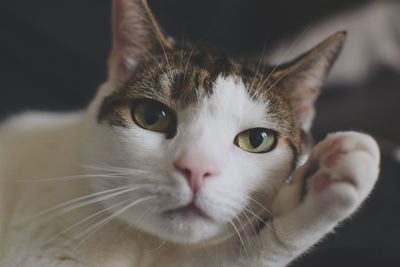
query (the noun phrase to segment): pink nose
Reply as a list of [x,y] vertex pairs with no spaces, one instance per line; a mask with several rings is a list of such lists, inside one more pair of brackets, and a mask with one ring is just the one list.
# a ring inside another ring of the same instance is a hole
[[174,164],[175,168],[182,174],[184,175],[188,182],[189,186],[195,195],[200,189],[202,185],[205,178],[208,178],[219,174],[220,169],[218,164],[215,159],[203,155],[195,154],[183,154]]

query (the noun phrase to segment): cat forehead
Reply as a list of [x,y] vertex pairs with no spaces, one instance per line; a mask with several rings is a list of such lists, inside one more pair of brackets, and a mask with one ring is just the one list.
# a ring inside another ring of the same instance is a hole
[[174,107],[182,109],[191,104],[199,101],[205,96],[213,94],[215,88],[214,84],[217,78],[221,76],[233,76],[239,79],[245,77],[244,73],[249,73],[252,71],[235,62],[225,55],[201,49],[195,49],[191,50],[183,49],[172,50],[167,53],[160,53],[153,55],[147,55],[136,68],[134,72],[123,87],[134,92],[143,94],[143,97],[154,98],[159,101]]
[[238,126],[244,129],[258,127],[276,128],[279,124],[279,122],[274,122],[274,118],[269,116],[269,112],[270,108],[269,101],[257,101],[251,98],[243,81],[237,79],[237,77],[220,75],[216,79],[212,88],[212,94],[208,96],[203,96],[197,103],[182,110],[177,116],[188,119],[185,121],[191,121],[195,120],[194,124],[198,123],[198,120],[203,121],[199,127],[204,127],[203,123],[209,125],[211,119],[221,123],[221,124]]
[[[272,83],[251,65],[240,64],[225,55],[199,49],[189,50],[181,49],[163,53],[148,55],[138,64],[135,70],[127,81],[116,89],[112,94],[104,99],[98,114],[98,121],[107,120],[110,124],[129,128],[132,123],[130,112],[132,102],[137,99],[146,98],[161,102],[176,112],[179,113],[189,107],[198,105],[206,99],[208,104],[212,104],[223,112],[230,112],[233,118],[240,110],[247,109],[249,117],[265,120],[266,116],[269,117],[268,121],[274,121],[278,128],[286,134],[293,132],[295,126],[289,105],[282,97],[273,90],[268,90]],[[240,116],[245,116],[243,111]]]

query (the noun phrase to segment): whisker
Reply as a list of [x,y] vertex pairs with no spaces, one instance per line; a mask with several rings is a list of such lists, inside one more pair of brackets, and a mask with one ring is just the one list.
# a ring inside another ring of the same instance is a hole
[[29,178],[21,179],[5,180],[5,182],[19,183],[20,182],[34,183],[39,182],[67,181],[79,179],[92,178],[98,178],[111,179],[115,178],[126,179],[134,179],[131,177],[127,177],[130,175],[134,175],[140,173],[148,173],[148,170],[143,170],[126,168],[114,167],[104,167],[85,165],[80,165],[83,169],[90,170],[88,169],[95,170],[104,172],[106,173],[88,173],[76,175],[62,176],[58,177],[44,178]]
[[275,233],[276,233],[272,226],[266,221],[257,215],[257,214],[245,207],[243,207],[244,209],[252,215],[254,216],[263,223],[267,226]]
[[275,66],[265,80],[258,86],[257,90],[258,90],[267,83],[269,79],[280,65],[284,62],[287,56],[294,48],[298,43],[300,40],[309,29],[309,27],[305,27],[307,28],[301,32],[297,38],[293,41],[292,45],[288,48],[283,56],[281,61]]
[[172,68],[164,45],[157,35],[155,34],[156,37],[162,49],[163,53],[164,56],[168,67],[169,73],[169,77],[167,76],[169,78],[170,82],[172,82],[173,76]]
[[254,233],[254,236],[255,238],[252,239],[253,242],[253,246],[260,246],[260,243],[258,238],[256,238],[256,235],[257,237],[259,233],[255,228],[252,221],[251,220],[247,214],[247,213],[243,208],[242,210],[243,214],[244,214],[248,221],[251,226],[252,229]]
[[247,233],[246,229],[242,223],[240,218],[238,217],[240,216],[236,216],[236,219],[240,225],[242,230],[243,230],[244,233],[246,237],[248,243],[250,243],[250,239]]
[[85,179],[85,178],[89,179],[91,178],[95,179],[96,178],[113,179],[117,178],[124,179],[132,179],[134,178],[124,176],[123,177],[121,173],[111,173],[107,174],[89,174],[77,175],[58,177],[49,178],[37,179],[21,179],[11,180],[7,182],[24,183],[38,183],[45,182],[72,181],[80,179]]
[[183,76],[183,81],[185,81],[189,65],[190,61],[196,47],[200,41],[193,47],[192,46],[191,53],[190,51],[189,56],[185,66],[185,68]]
[[28,219],[33,219],[47,214],[69,205],[74,204],[87,199],[101,195],[112,193],[112,194],[107,195],[83,202],[58,212],[56,212],[54,216],[57,216],[73,210],[78,208],[92,204],[98,202],[126,193],[142,187],[143,186],[138,186],[130,185],[111,189],[98,192],[88,195],[76,198],[60,204],[50,208],[44,210],[32,216]]
[[196,43],[191,49],[190,53],[189,54],[188,60],[187,60],[185,68],[183,77],[183,81],[185,81],[187,72],[188,71],[188,67],[192,56],[194,52],[197,47],[206,36],[210,33],[212,29],[211,29],[207,31]]
[[125,173],[129,174],[131,173],[146,172],[150,172],[147,170],[139,169],[135,169],[123,167],[111,166],[101,165],[103,166],[96,166],[90,165],[80,164],[80,168],[81,167],[88,170],[94,170],[105,171],[105,172],[109,171],[119,173]]
[[296,70],[300,67],[304,65],[306,63],[312,60],[319,55],[317,54],[315,55],[307,60],[307,61],[302,64],[300,64],[291,69],[285,73],[270,86],[267,90],[269,90],[275,86],[275,85],[289,74],[295,70]]
[[230,221],[231,226],[232,225],[236,232],[243,248],[245,252],[246,256],[247,254],[248,256],[247,251],[245,247],[244,243],[239,231],[238,230],[236,226],[233,222],[234,221]]
[[117,196],[130,192],[137,189],[141,188],[143,187],[134,187],[119,191],[121,192],[116,192],[112,194],[101,197],[78,204],[67,208],[56,213],[55,214],[54,216],[58,216],[69,212],[82,207],[87,206],[91,204],[97,203],[111,198]]
[[266,46],[265,42],[261,53],[261,54],[259,58],[257,67],[256,72],[253,79],[251,84],[250,87],[251,88],[252,88],[259,72],[260,67],[261,65],[262,59],[263,59],[266,47]]
[[166,242],[166,241],[167,240],[163,239],[159,246],[155,248],[144,252],[145,253],[151,253],[156,251],[162,248],[163,246]]
[[95,224],[84,231],[77,235],[75,239],[80,239],[86,235],[84,239],[80,241],[76,248],[77,249],[78,248],[89,238],[104,226],[113,220],[132,207],[145,201],[151,199],[155,198],[157,196],[149,196],[134,201],[123,208],[122,208],[108,217],[101,221]]
[[[113,242],[114,246],[118,245],[118,241],[122,238],[123,234],[125,233],[134,226],[131,224],[126,227],[125,228],[118,236]],[[143,219],[148,215],[152,213],[156,210],[154,207],[149,207],[138,220],[139,221],[136,223],[140,224]]]
[[255,228],[254,227],[254,226],[246,212],[242,207],[241,209],[243,213],[247,219],[247,220],[251,227],[255,235],[257,235],[257,232]]
[[[173,74],[170,62],[168,56],[166,52],[166,49],[164,45],[164,41],[165,43],[166,41],[162,35],[160,39],[160,36],[158,30],[154,31],[154,29],[152,26],[147,20],[144,20],[144,21],[148,26],[151,29],[153,29],[152,31],[153,35],[157,40],[163,52],[163,54],[166,60],[170,75],[169,78],[167,74],[167,76],[170,80],[170,82],[172,82]],[[162,37],[163,40],[161,40]],[[167,45],[169,44],[167,43],[166,43]]]
[[146,51],[146,55],[150,56],[154,62],[158,65],[158,67],[163,74],[170,80],[171,79],[170,77],[172,74],[170,70],[169,73],[170,71],[169,75],[164,68],[162,66],[156,57],[148,50]]
[[58,237],[66,233],[76,227],[90,220],[91,219],[96,217],[108,211],[109,210],[111,210],[116,207],[130,200],[125,200],[123,201],[122,201],[109,207],[102,209],[99,211],[79,221],[68,227],[59,233],[51,237],[41,244],[40,243],[39,247],[42,247],[48,243],[49,243],[54,240]]
[[172,84],[173,81],[173,73],[170,61],[167,54],[165,49],[163,45],[161,45],[164,56],[166,60],[169,71],[169,79]]
[[250,197],[248,199],[252,201],[262,208],[263,209],[273,218],[275,216],[273,216],[272,212],[259,202],[256,200]]
[[185,27],[183,34],[183,36],[181,42],[181,46],[180,61],[180,66],[182,69],[183,65],[183,59],[184,51],[183,51],[185,39],[185,33],[186,29]]

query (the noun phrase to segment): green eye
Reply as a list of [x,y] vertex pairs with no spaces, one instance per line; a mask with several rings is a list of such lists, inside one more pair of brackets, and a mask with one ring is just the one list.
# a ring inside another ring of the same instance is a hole
[[147,130],[158,132],[167,132],[171,130],[175,122],[174,117],[169,109],[164,105],[158,102],[150,100],[142,100],[134,104],[131,114],[133,119],[137,125]]
[[236,136],[234,143],[240,148],[245,151],[253,153],[265,153],[270,151],[274,149],[277,143],[277,134],[273,131],[268,129],[262,128],[253,128],[255,129],[250,129],[243,132]]

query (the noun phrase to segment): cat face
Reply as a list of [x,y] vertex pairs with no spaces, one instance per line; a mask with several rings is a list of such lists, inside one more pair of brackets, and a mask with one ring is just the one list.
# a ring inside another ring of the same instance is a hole
[[280,69],[267,68],[262,72],[254,65],[241,64],[221,54],[194,47],[176,48],[162,36],[145,2],[141,1],[115,0],[114,5],[114,46],[110,60],[110,76],[108,81],[101,89],[89,109],[86,137],[83,147],[83,162],[96,166],[109,167],[120,175],[112,179],[89,181],[90,188],[95,192],[106,191],[112,192],[115,196],[104,200],[103,204],[121,221],[162,238],[177,242],[194,243],[222,236],[249,223],[258,223],[267,216],[262,206],[269,206],[278,188],[290,175],[296,165],[303,146],[302,133],[309,129],[313,115],[313,104],[322,81],[341,46],[343,36],[332,37],[312,51]]

